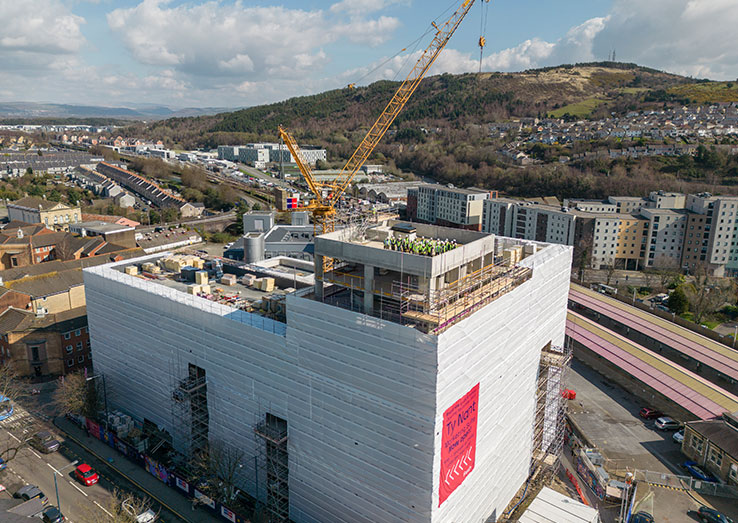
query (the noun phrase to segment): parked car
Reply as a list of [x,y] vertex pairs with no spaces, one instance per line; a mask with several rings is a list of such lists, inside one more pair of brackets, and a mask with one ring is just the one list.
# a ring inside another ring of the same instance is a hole
[[673,434],[672,438],[675,443],[681,444],[684,440],[684,434],[685,432],[683,428]]
[[13,495],[15,498],[19,498],[25,501],[36,498],[40,499],[42,503],[46,504],[48,501],[48,499],[44,493],[38,487],[34,485],[28,484],[18,489]]
[[84,463],[77,466],[74,473],[77,479],[86,486],[90,486],[98,482],[99,478],[98,474],[87,464]]
[[4,470],[7,467],[7,463],[3,460],[0,457],[0,471]]
[[640,511],[633,515],[631,519],[630,518],[630,523],[655,523],[654,517],[650,514],[644,511]]
[[50,507],[45,508],[42,514],[42,521],[45,523],[62,523],[66,521],[66,519],[57,507],[53,506],[48,506]]
[[676,430],[680,430],[681,424],[675,420],[669,417],[659,417],[655,422],[655,427],[660,430],[665,431]]
[[698,511],[698,515],[703,523],[733,523],[733,520],[724,515],[718,511],[714,509],[705,506],[701,506]]
[[687,470],[690,475],[697,479],[708,482],[717,482],[716,478],[701,469],[696,462],[690,460],[683,463],[683,467]]
[[55,439],[52,433],[48,431],[40,431],[32,436],[29,443],[36,449],[44,453],[51,453],[56,451],[59,449],[60,445],[59,441]]
[[645,419],[654,419],[663,416],[663,413],[655,409],[648,407],[644,407],[639,411],[640,416]]

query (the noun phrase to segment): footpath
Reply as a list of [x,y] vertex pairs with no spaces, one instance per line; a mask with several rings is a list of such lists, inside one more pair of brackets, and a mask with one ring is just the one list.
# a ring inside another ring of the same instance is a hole
[[173,514],[183,522],[192,523],[223,523],[222,519],[216,517],[202,507],[193,508],[192,502],[154,477],[141,467],[132,462],[102,441],[88,435],[86,431],[64,416],[60,416],[53,420],[55,426],[68,438],[101,461],[114,471],[147,495],[147,496]]

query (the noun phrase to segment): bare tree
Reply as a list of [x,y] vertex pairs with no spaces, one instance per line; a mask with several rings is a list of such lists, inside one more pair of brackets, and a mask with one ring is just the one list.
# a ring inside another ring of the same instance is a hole
[[694,315],[694,321],[699,324],[703,320],[705,316],[715,312],[729,301],[733,300],[735,296],[735,288],[733,283],[728,279],[722,279],[711,276],[706,265],[702,264],[696,267],[692,281],[684,285],[685,292],[690,302],[690,307]]
[[82,414],[88,417],[95,417],[101,408],[99,396],[96,387],[88,382],[84,374],[80,372],[75,372],[59,378],[59,385],[56,390],[53,399],[54,403],[59,411],[64,414]]
[[153,511],[151,507],[151,501],[147,498],[139,498],[131,494],[115,489],[112,494],[107,504],[104,506],[88,504],[81,517],[84,523],[136,523],[138,515],[151,511],[153,518],[158,517],[158,512]]
[[[34,434],[35,430],[28,431],[29,426],[28,422],[33,425],[32,419],[28,416],[22,417],[17,411],[8,418],[10,422],[4,427],[8,430],[3,434],[4,440],[0,442],[0,459],[7,463],[14,459],[19,451],[27,445],[28,441],[28,433]],[[12,408],[17,410],[17,406],[14,406],[15,401],[23,394],[23,387],[13,367],[8,363],[0,364],[0,394],[4,397],[0,408],[6,411]]]
[[204,489],[209,497],[225,502],[232,500],[237,495],[237,481],[239,473],[245,463],[246,455],[240,448],[227,445],[219,441],[213,441],[200,452],[195,462],[195,467],[198,473],[199,479],[204,480],[199,487]]
[[66,234],[63,239],[56,244],[54,248],[54,255],[56,259],[63,261],[74,259],[74,255],[75,253],[73,245],[72,234]]

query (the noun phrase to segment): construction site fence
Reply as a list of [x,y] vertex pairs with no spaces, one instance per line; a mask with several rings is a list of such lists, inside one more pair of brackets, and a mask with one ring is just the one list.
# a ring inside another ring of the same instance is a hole
[[126,441],[120,438],[113,431],[106,431],[104,427],[95,421],[84,417],[84,425],[89,435],[107,444],[132,462],[144,469],[157,479],[183,496],[207,508],[210,512],[224,521],[235,523],[250,523],[250,519],[241,515],[219,502],[212,499],[199,490],[182,475],[175,471],[169,469],[137,449]]
[[738,487],[721,483],[704,481],[690,476],[686,476],[650,471],[636,470],[634,475],[637,481],[641,481],[653,486],[686,491],[691,490],[703,495],[738,499]]

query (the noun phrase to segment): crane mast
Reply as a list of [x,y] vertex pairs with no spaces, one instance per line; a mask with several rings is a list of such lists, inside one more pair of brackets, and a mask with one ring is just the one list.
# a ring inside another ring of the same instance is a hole
[[417,88],[420,82],[426,74],[474,4],[476,0],[464,0],[460,6],[448,20],[441,26],[431,23],[436,32],[432,41],[424,51],[414,66],[340,172],[332,182],[320,183],[316,181],[308,165],[303,159],[299,148],[293,137],[280,125],[279,129],[280,136],[296,161],[299,169],[315,198],[306,208],[312,213],[316,235],[334,231],[335,224],[335,205],[346,190],[357,172],[368,158]]

